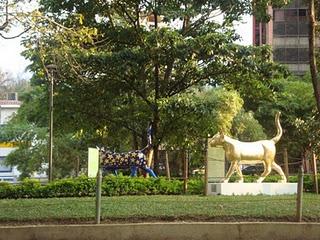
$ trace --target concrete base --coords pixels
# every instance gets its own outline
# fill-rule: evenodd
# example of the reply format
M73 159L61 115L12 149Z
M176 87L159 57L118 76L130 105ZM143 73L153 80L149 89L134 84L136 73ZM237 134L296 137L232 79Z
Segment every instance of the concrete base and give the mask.
M207 223L156 223L134 224L80 225L23 226L0 226L0 240L152 240L230 240L300 240L319 240L320 232L320 223L283 223L279 222L255 223Z
M297 194L297 183L208 183L208 194L211 195L256 195L261 194L270 195L293 194Z

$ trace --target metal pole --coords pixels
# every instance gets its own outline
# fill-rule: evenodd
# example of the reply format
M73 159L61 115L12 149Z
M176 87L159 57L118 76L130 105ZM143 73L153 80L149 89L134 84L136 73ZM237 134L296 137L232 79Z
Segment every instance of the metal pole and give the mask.
M205 184L204 195L207 196L208 196L208 139L206 139L205 152L205 174L204 178Z
M50 75L50 81L49 100L49 154L48 152L49 156L49 181L50 183L53 179L52 167L53 159L53 84L54 86L53 81L54 81L53 77L53 73L51 70Z
M96 186L96 224L100 224L101 216L101 194L102 176L102 172L100 166L97 173Z
M301 222L302 220L302 206L303 188L303 179L304 173L303 166L301 165L299 170L298 179L297 200L297 211L296 218L297 222Z

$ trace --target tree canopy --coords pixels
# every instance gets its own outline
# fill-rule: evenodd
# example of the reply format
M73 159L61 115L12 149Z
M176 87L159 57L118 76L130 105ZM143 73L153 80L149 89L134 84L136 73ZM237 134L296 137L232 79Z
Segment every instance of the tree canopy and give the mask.
M239 89L243 95L255 97L253 93L263 97L271 93L269 85L271 79L279 69L271 60L270 50L266 47L258 48L237 45L233 43L238 37L232 28L231 22L240 18L241 14L252 11L250 1L141 1L133 0L131 1L114 1L110 2L88 1L81 3L70 1L40 1L42 15L51 17L54 21L42 18L40 25L44 28L42 34L32 34L26 44L36 47L25 54L35 63L30 67L39 74L35 77L37 84L45 84L43 66L53 62L58 66L55 89L57 118L61 117L67 129L101 129L105 126L123 128L142 138L142 133L150 120L154 123L155 145L160 144L159 139L164 128L160 118L163 101L206 85L222 85L229 89ZM220 24L213 18L217 11L224 14L224 21ZM143 24L143 18L152 19L147 24Z
M79 134L87 139L87 144L103 144L119 149L143 148L146 143L146 127L152 121L154 146L155 151L163 144L174 143L184 147L189 145L191 139L205 138L221 127L230 130L232 120L241 107L241 98L252 99L266 99L273 95L272 79L280 76L286 72L272 61L270 48L266 47L254 47L242 46L234 43L239 37L233 29L233 21L241 19L241 14L256 12L265 14L266 0L254 5L249 1L218 1L152 1L140 0L90 1L39 0L40 9L30 16L35 24L23 42L28 49L24 55L32 61L30 69L35 73L31 82L37 91L20 111L25 113L23 119L30 124L35 124L40 127L46 126L46 110L48 75L54 75L54 118L56 134ZM213 87L239 91L240 96L236 94L209 90ZM45 67L53 63L58 71L52 73ZM36 98L37 111L27 110ZM215 16L223 14L223 20L219 22ZM157 162L157 151L155 152L155 162ZM222 115L224 111L230 113ZM37 114L38 109L42 114Z

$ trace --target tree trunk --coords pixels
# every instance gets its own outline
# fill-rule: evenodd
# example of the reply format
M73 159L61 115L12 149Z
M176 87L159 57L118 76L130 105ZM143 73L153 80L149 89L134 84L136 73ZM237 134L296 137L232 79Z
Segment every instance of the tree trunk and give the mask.
M183 169L184 188L184 194L188 193L187 192L188 186L188 170L189 172L188 168L189 160L188 162L189 158L188 160L189 157L187 153L186 154L186 150L183 150L182 154L183 162L184 171Z
M288 181L289 178L289 171L288 156L288 151L286 147L283 149L284 166L284 172Z
M132 139L133 149L138 150L136 149L140 149L139 146L138 138L137 135L133 130L132 132Z
M159 147L158 132L160 120L160 116L158 106L158 100L160 97L160 86L159 69L159 65L157 57L156 58L154 64L155 64L154 69L154 80L155 94L154 98L153 115L153 135L154 133L153 142L153 148L154 152L153 155L154 169L156 173L158 172L159 158ZM158 16L156 8L157 8L156 4L156 0L155 2L154 11L154 21L155 29L159 28L158 27Z
M165 150L165 156L166 160L165 158L166 162L166 176L170 181L171 176L170 175L170 169L169 160L169 156L167 155L169 155L167 150Z
M314 190L316 194L319 194L318 178L317 167L317 163L316 156L314 152L312 152L312 159L311 163L312 167L313 180L314 186Z
M309 3L309 19L310 23L309 30L309 53L310 69L312 82L314 90L314 93L316 100L318 112L320 113L320 82L318 76L316 63L315 48L315 32L316 28L315 9L315 2L314 0L310 0Z
M77 155L76 160L75 173L75 177L78 177L79 176L80 166L80 157L78 156Z
M159 144L158 135L159 123L160 117L159 119L159 114L157 106L156 106L154 111L153 122L153 135L154 133L153 142L153 164L154 170L157 174L158 173L159 159Z
M185 15L183 20L183 24L182 31L183 33L187 33L188 29L189 31L190 25L190 16L186 15ZM188 4L185 5L186 11L189 7Z

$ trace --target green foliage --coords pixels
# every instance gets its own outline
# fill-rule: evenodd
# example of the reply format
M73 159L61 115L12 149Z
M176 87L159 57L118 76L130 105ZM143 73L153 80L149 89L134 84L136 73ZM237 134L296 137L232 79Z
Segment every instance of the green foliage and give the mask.
M0 180L0 196L1 196L0 198L16 198L15 193L14 195L15 189L16 187L13 185L7 182L1 182Z
M35 196L39 195L40 191L39 191L41 184L36 180L25 179L21 184L17 186L16 196L22 196L22 198L31 198L34 196Z
M232 91L238 90L242 97L254 99L268 98L272 93L270 82L272 78L283 74L283 69L273 63L269 47L249 47L233 44L239 38L232 27L232 21L241 19L242 14L252 12L251 1L230 0L200 1L156 1L134 0L99 1L93 0L79 2L62 0L53 1L41 0L39 4L39 10L33 12L30 16L34 23L23 43L27 48L23 55L32 62L29 67L34 73L32 80L33 90L25 96L25 101L14 124L30 126L46 129L47 124L48 76L53 77L54 91L54 166L56 177L71 176L74 159L81 158L83 152L88 146L105 145L118 151L123 151L145 147L146 142L146 128L152 120L153 126L153 137L155 151L163 144L173 147L186 148L196 151L203 147L203 139L209 134L214 134L219 127L229 132L233 118L240 109L242 102L238 94ZM46 138L36 134L37 146L22 147L7 160L18 167L26 177L46 163ZM146 26L141 22L145 16L162 19L165 26L155 23L155 27ZM222 24L213 17L217 12L222 13L224 17ZM233 92L208 90L209 86L224 88ZM55 64L58 71L50 72L45 67L50 64ZM262 12L266 9L257 7Z
M49 194L49 197L77 197L90 196L94 196L95 194L95 180L84 177L78 177L80 178L70 179L64 179L55 181L45 186L47 190L47 194Z
M17 166L18 170L21 172L20 179L23 179L30 176L35 172L42 172L47 171L46 163L48 162L48 147L47 142L48 136L46 128L39 128L32 126L24 125L10 125L4 127L9 133L8 129L12 129L9 135L11 141L18 141L15 139L19 139L18 144L18 148L10 153L6 158L6 164L13 166ZM87 151L86 146L83 146L81 141L71 134L66 134L54 137L53 166L54 170L52 175L56 178L60 178L74 176L77 168L80 168L86 164L87 156ZM20 126L20 129L16 128ZM79 161L79 167L77 165Z
M242 109L235 117L233 120L232 129L231 131L232 135L241 141L255 141L259 140L266 139L266 135L264 132L263 128L258 121L254 118L253 113L254 112L246 112Z
M298 132L307 139L307 140L310 144L312 150L318 156L320 156L320 115L318 111L314 110L312 115L303 119L296 119L295 124L298 129Z
M10 153L6 158L7 165L16 166L21 173L20 178L30 177L33 172L41 172L46 171L45 164L48 160L48 118L47 95L42 86L37 86L22 94L21 98L23 105L19 108L18 112L8 124L0 128L0 141L12 141L18 144L18 149ZM79 158L80 166L85 164L86 156L87 147L82 144L81 137L71 133L55 131L59 126L55 122L54 127L54 140L53 157L54 177L58 178L75 175L76 164Z
M212 88L198 92L178 95L170 99L163 100L160 107L161 112L163 112L162 118L165 126L167 126L164 130L164 141L168 147L190 149L194 151L203 150L203 145L198 141L207 138L208 134L214 135L219 129L223 129L225 132L229 132L234 117L242 106L242 100L237 92L233 91L228 91L222 88Z
M136 178L122 177L108 177L104 179L102 187L102 194L108 196L134 195L153 195L164 194L169 195L174 194L174 195L182 193L182 182L177 180L169 181L163 178L153 179Z
M205 185L204 180L201 178L191 178L193 179L189 179L187 184L187 194L200 194L200 195L204 193Z
M239 89L247 94L253 93L267 97L269 80L278 69L272 62L269 49L240 46L232 43L238 37L230 26L233 20L241 19L241 14L251 12L251 1L181 1L158 1L154 4L144 0L102 2L90 1L79 3L72 1L40 1L41 10L40 14L44 16L51 15L52 19L39 18L41 28L37 30L40 34L31 34L25 45L31 46L24 54L33 61L31 67L36 73L33 80L34 84L49 84L42 80L44 76L43 65L54 62L58 67L55 90L56 120L60 127L60 131L77 131L81 129L88 133L107 128L107 135L95 141L106 142L113 147L121 145L123 140L143 147L145 142L143 138L149 120L154 120L156 146L163 142L162 135L168 135L166 129L175 129L174 124L183 116L175 115L174 121L168 121L162 117L167 115L167 110L181 112L180 105L170 105L170 109L164 109L163 101L172 103L183 94L192 92L199 87L209 84L226 85L228 89ZM139 16L145 14L155 14L162 17L166 23L179 19L185 23L173 27L169 26L153 29L141 24ZM222 24L217 23L211 16L218 10L224 13L225 18ZM37 44L39 36L41 40L41 45ZM198 131L197 126L193 125L194 131ZM175 137L176 132L170 134Z
M276 79L271 82L274 90L273 99L251 102L245 101L245 108L253 110L257 119L265 129L268 136L273 136L275 133L274 117L276 112L280 110L281 114L280 120L284 132L283 136L279 142L280 146L286 146L291 156L300 156L308 147L310 143L308 138L308 134L301 134L302 128L298 127L299 122L305 122L313 116L313 110L316 107L311 83L310 79L307 77L301 78L292 76L286 79L282 78ZM318 131L315 128L307 128L310 133Z
M78 177L80 178L70 179L57 180L51 183L44 185L40 185L39 181L26 179L22 181L20 185L15 185L4 183L0 183L0 191L1 195L0 198L40 198L63 197L70 197L93 196L95 193L95 180L84 177Z
M14 185L0 182L0 198L41 198L64 197L78 197L93 196L95 195L96 183L95 179L91 179L83 176L78 178L57 180L41 186L38 181L26 179L20 185ZM103 178L102 189L102 196L143 195L156 195L160 194L171 195L183 194L183 182L178 180L172 180L170 181L163 178L152 179L123 177L117 177L112 176ZM191 185L192 193L200 192L197 188L202 185L196 181L192 181Z
M96 180L82 176L77 178L57 180L42 186L38 181L26 179L16 186L5 182L0 182L0 199L9 198L13 199L22 198L44 198L67 197L80 197L95 196L96 186ZM142 178L120 177L109 176L103 178L102 187L102 196L114 196L137 195L179 195L183 194L183 181L179 180L168 180L164 178L159 178L155 179L151 178L146 179ZM200 195L204 193L204 182L202 178L188 179L188 189L187 194L193 194ZM311 175L304 175L304 191L309 192L313 192L314 189L312 177ZM266 177L265 182L278 182L281 178L276 175ZM245 176L245 182L253 182L257 180L257 176ZM297 176L289 176L289 182L297 182ZM237 181L235 176L230 179L231 182ZM318 177L319 185L320 183L320 178Z

